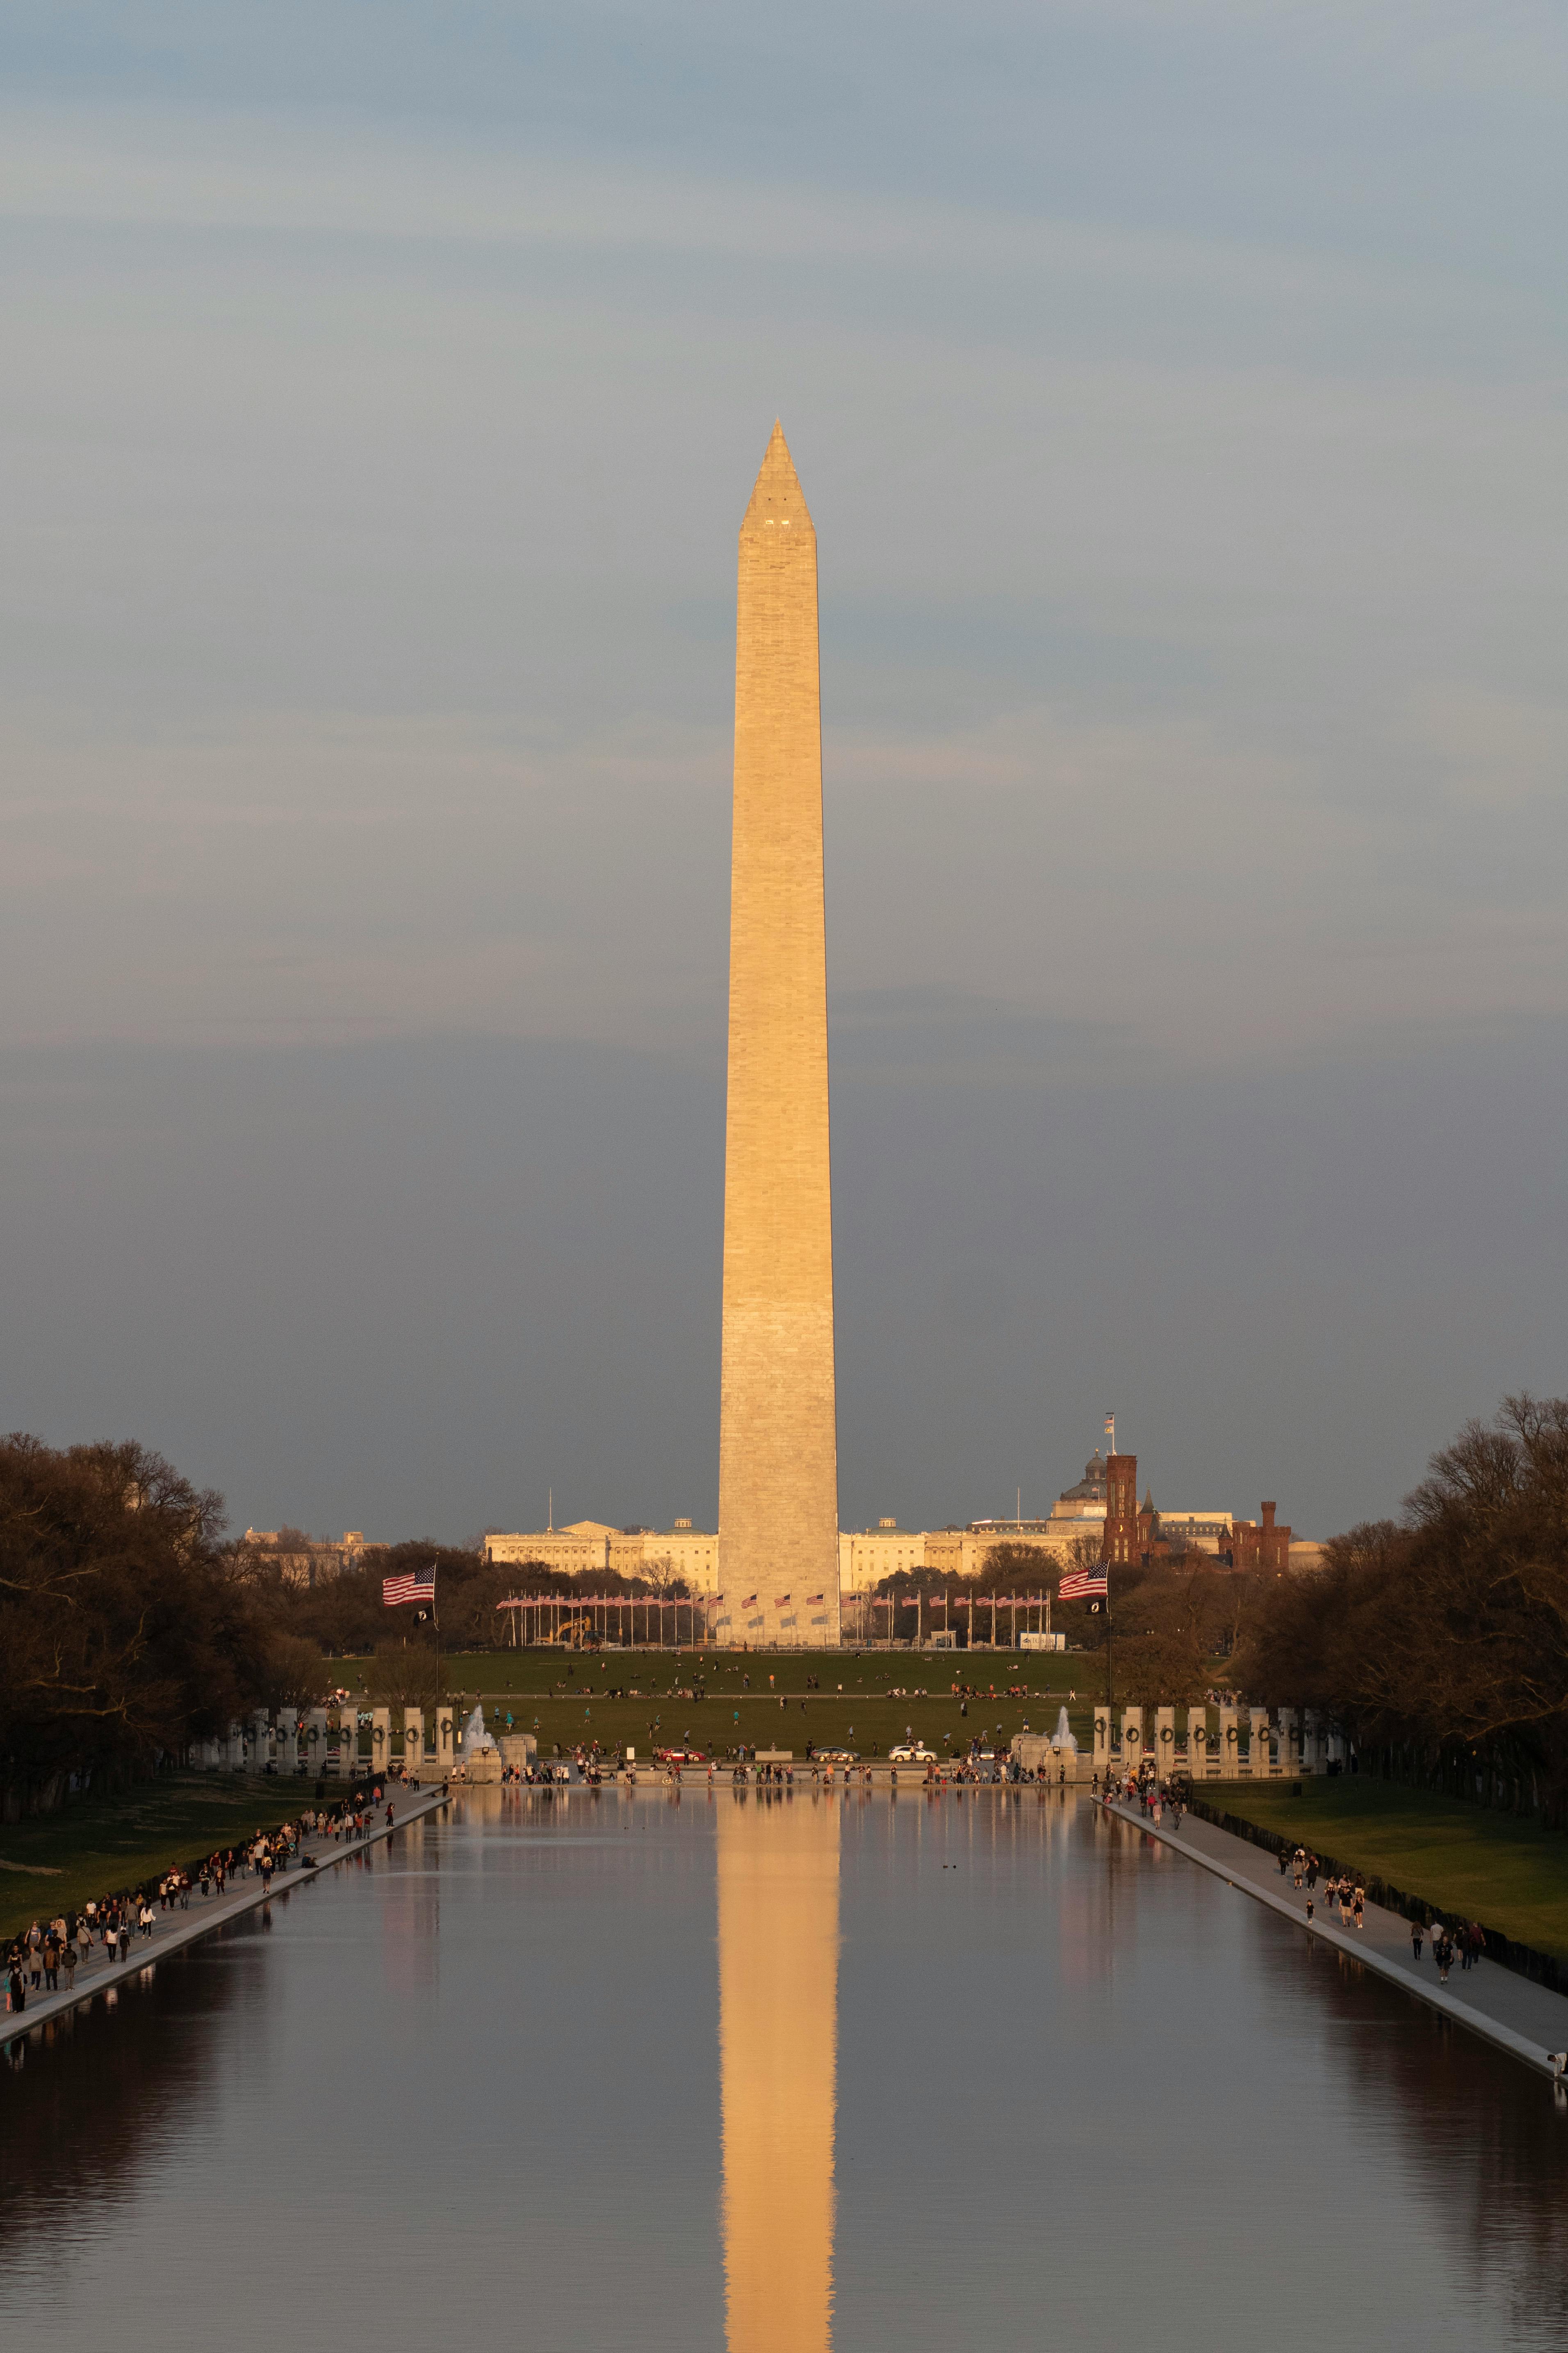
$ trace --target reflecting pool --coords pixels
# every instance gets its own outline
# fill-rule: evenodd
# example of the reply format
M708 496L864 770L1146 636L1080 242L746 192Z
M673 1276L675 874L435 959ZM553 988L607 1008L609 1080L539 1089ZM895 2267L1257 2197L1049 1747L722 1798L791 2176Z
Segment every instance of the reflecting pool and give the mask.
M1568 2111L1548 2087L1157 1843L1054 1792L743 1797L720 1789L521 1795L486 1788L166 1964L0 2065L0 2340L9 2353L317 2338L332 2344L691 2353L992 2353L1036 2345L1318 2348L1568 2348Z

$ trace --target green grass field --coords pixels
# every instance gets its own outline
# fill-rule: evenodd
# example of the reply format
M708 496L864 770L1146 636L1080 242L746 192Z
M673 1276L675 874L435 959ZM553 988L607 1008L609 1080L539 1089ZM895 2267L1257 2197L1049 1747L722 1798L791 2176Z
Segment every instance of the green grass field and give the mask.
M940 1756L982 1733L1005 1745L1023 1728L1054 1730L1060 1704L1068 1702L1070 1725L1082 1745L1091 1740L1090 1684L1103 1670L1087 1656L980 1651L953 1653L815 1653L626 1651L569 1655L555 1650L454 1654L443 1662L454 1706L467 1713L482 1697L491 1729L536 1732L543 1755L596 1738L605 1749L689 1744L719 1755L740 1744L791 1748L799 1757L808 1741L884 1754L910 1728ZM347 1683L363 1675L366 1662L339 1661L332 1669ZM955 1680L971 1688L967 1704L951 1690ZM676 1694L697 1687L706 1695L688 1700ZM821 1690L806 1690L807 1673L820 1680Z
M310 1800L304 1781L280 1788L279 1783L229 1775L168 1774L111 1798L78 1799L58 1812L0 1828L0 1938L8 1938L37 1918L79 1908L90 1898L144 1884L163 1872L277 1825Z
M1542 1951L1568 1958L1568 1841L1505 1815L1360 1775L1304 1779L1300 1798L1290 1797L1290 1784L1199 1783L1197 1793L1205 1803L1266 1829L1286 1834L1446 1910L1457 1911Z

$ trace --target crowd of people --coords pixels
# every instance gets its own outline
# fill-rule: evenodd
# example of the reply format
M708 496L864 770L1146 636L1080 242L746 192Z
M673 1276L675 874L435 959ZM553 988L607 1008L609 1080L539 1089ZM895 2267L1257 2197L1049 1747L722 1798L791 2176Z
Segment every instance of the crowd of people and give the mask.
M1421 1961L1424 1938L1429 1936L1433 1958L1441 1982L1446 1982L1453 1964L1458 1958L1462 1972L1470 1970L1486 1953L1485 1929L1477 1922L1447 1922L1436 1915L1427 1930L1417 1918L1411 1922L1412 1957L1418 1965Z
M1160 1780L1151 1759L1141 1772L1121 1775L1106 1774L1102 1789L1098 1772L1091 1778L1092 1792L1106 1803L1115 1799L1138 1804L1141 1813L1159 1827L1169 1815L1172 1830L1177 1830L1187 1810L1180 1788L1173 1782Z
M1436 1915L1428 1927L1418 1916L1411 1920L1412 1957L1419 1965L1428 1939L1440 1980L1446 1983L1456 1959L1463 1972L1471 1969L1486 1954L1486 1933L1479 1922L1447 1922ZM1168 1814L1175 1830L1187 1810L1179 1787L1160 1782L1151 1766L1140 1775L1108 1776L1102 1791L1096 1777L1096 1793L1108 1802L1114 1799L1138 1803L1142 1814L1158 1826ZM1363 1930L1367 1900L1365 1886L1360 1876L1344 1870L1323 1879L1321 1892L1326 1912L1337 1915L1341 1927ZM1323 1866L1318 1854L1304 1844L1279 1847L1278 1860L1280 1877L1290 1876L1295 1890L1304 1893L1306 1918L1314 1919Z
M594 1788L618 1778L633 1787L643 1775L679 1785L696 1767L709 1788L725 1775L733 1788L754 1787L792 1792L797 1784L813 1788L872 1785L873 1767L865 1758L835 1754L816 1754L808 1743L804 1761L748 1758L743 1748L721 1758L659 1757L640 1767L633 1758L617 1765L595 1745L577 1746L550 1762L504 1767L500 1778L503 1787L550 1788L575 1778ZM1060 1757L1032 1769L1011 1757L981 1751L943 1760L927 1759L920 1772L919 1786L924 1789L976 1785L1059 1787L1066 1781L1066 1767ZM897 1788L900 1771L896 1764L887 1769L890 1786Z
M218 1849L188 1867L173 1869L134 1890L107 1894L47 1920L37 1918L7 1946L3 1967L7 2012L23 2012L29 1995L73 1991L78 1970L89 1966L96 1951L109 1966L128 1961L141 1946L153 1945L160 1915L189 1911L193 1892L204 1898L224 1896L232 1881L252 1876L260 1882L263 1896L309 1838L340 1841L363 1835L385 1793L379 1782L328 1809L307 1809L297 1820L272 1830L260 1829L243 1845ZM392 1827L395 1809L387 1803L385 1820Z

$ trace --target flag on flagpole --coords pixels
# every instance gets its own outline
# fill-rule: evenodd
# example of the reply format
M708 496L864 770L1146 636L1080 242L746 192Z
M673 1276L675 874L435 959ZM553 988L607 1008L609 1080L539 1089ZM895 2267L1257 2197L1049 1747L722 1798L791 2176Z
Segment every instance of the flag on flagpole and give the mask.
M745 1598L741 1606L744 1608L752 1608L756 1603L759 1597L755 1593Z
M384 1606L392 1607L425 1601L433 1603L435 1599L435 1581L433 1570L423 1573L409 1573L384 1579Z
M791 1596L787 1593L781 1597L775 1597L773 1606L777 1609L783 1609L790 1603Z
M824 1603L826 1599L825 1592L808 1596L805 1606L810 1607L816 1606Z
M1077 1571L1063 1577L1058 1588L1058 1599L1065 1601L1098 1596L1108 1598L1108 1573L1103 1568Z

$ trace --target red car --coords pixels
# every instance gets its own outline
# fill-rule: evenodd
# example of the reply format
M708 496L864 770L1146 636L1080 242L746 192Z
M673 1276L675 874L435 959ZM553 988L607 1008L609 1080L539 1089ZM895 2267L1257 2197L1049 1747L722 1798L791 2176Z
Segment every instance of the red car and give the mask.
M657 1760L667 1763L702 1763L706 1761L704 1752L695 1748L671 1747L658 1747L653 1752Z

